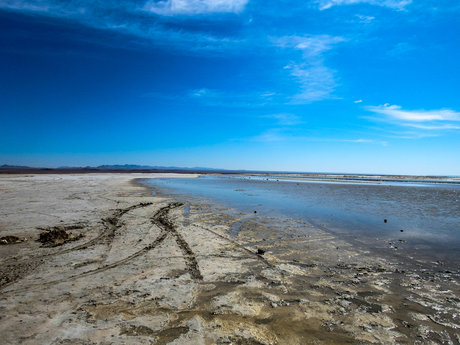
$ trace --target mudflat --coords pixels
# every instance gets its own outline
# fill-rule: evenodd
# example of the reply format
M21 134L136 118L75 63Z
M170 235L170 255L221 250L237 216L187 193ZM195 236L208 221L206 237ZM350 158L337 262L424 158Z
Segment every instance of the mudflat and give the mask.
M1 175L0 181L0 333L4 344L392 344L460 344L460 276L458 270L443 269L442 263L433 264L433 269L406 266L356 247L304 221L229 213L212 205L156 193L134 182L136 178L174 177L174 174L64 174L60 175Z

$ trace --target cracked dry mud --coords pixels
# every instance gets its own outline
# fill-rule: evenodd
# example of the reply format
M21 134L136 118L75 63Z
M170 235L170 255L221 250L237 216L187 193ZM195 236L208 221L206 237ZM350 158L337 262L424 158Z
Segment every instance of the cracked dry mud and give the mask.
M364 252L310 224L292 219L263 218L253 214L231 214L212 205L175 199L164 195L153 196L149 190L131 182L133 178L155 176L126 174L76 175L0 176L0 237L9 236L25 239L0 246L0 330L3 344L411 344L458 344L460 340L458 313L460 309L459 272L408 266ZM37 240L43 229L71 229L74 240L55 247L43 247Z

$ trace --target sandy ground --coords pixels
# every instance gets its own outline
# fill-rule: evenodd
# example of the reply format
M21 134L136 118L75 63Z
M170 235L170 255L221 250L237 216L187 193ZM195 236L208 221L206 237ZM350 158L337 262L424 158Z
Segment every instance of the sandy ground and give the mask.
M304 222L257 217L251 209L245 214L230 214L212 205L174 199L165 195L152 195L151 191L133 182L136 177L154 177L146 174L89 174L85 175L0 175L0 331L2 344L408 344L460 344L460 309L459 272L411 269L367 253ZM53 239L51 234L63 235Z

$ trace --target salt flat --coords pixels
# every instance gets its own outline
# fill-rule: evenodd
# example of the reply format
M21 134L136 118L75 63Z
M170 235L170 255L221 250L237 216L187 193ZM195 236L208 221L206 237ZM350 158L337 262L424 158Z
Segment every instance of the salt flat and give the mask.
M153 195L150 190L133 182L135 178L171 177L175 174L72 174L66 175L0 175L0 237L12 236L0 248L0 302L2 343L9 344L341 344L347 343L404 344L460 343L458 312L460 308L459 272L440 270L436 272L411 270L370 253L354 248L351 244L307 223L294 220L280 222L277 218L257 217L245 221L244 214L230 215L209 204L178 199L167 195ZM62 234L44 243L37 241L46 233ZM237 237L228 233L236 223L241 225Z

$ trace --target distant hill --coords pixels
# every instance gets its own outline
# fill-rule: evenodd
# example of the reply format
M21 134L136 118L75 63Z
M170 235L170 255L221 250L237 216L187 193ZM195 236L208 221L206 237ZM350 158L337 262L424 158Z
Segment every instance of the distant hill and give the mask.
M186 167L164 166L155 166L141 165L127 164L122 165L101 165L95 168L97 169L106 170L161 170L165 170L196 171L227 171L224 169L217 169L202 167L194 167L190 168Z
M62 166L57 168L36 167L9 165L0 165L0 173L87 173L91 172L95 173L100 172L165 172L188 173L230 173L245 172L242 170L233 170L217 169L202 167L192 167L194 168L169 166L168 167L162 166L134 165L136 164L126 164L122 165L102 165L94 167L89 166L83 167Z
M10 170L17 169L33 169L27 166L23 166L9 165L3 164L5 165L0 165L0 169Z

